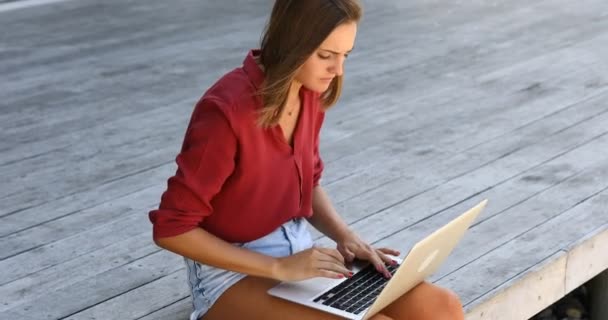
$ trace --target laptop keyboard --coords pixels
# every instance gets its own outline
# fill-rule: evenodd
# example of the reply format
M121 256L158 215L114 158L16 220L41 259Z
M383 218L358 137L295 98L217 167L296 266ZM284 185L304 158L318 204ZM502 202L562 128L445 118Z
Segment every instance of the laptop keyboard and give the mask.
M351 313L358 314L369 307L384 288L389 279L387 279L375 269L374 265L370 264L350 278L342 282L338 285L325 292L312 301L333 307ZM386 267L392 275L395 273L399 265L390 265Z

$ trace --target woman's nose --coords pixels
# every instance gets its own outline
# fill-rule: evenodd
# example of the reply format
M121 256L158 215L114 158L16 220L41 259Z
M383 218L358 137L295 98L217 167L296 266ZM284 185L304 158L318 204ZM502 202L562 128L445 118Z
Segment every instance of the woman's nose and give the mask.
M332 68L332 72L337 76L341 76L343 73L343 59L336 59L336 61Z

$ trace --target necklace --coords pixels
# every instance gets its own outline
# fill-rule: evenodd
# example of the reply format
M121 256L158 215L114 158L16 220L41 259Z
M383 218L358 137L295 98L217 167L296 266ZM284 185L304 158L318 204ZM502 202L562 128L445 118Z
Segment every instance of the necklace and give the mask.
M296 104L288 110L287 111L288 116L292 116L292 115L296 108L297 109L300 105L299 101L297 104Z

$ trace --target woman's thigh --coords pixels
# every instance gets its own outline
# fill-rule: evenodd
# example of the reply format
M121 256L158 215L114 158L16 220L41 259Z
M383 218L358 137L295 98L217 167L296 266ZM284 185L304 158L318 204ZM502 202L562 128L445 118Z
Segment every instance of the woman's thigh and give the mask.
M402 296L381 311L393 319L410 320L414 319L417 320L460 320L464 319L464 315L461 303L456 294L448 290L426 282L424 282L419 285Z
M343 318L282 299L271 296L266 291L280 282L270 279L249 276L244 278L228 289L202 318L204 320L245 319L250 320L343 320ZM393 319L380 314L372 318L374 320L391 320Z

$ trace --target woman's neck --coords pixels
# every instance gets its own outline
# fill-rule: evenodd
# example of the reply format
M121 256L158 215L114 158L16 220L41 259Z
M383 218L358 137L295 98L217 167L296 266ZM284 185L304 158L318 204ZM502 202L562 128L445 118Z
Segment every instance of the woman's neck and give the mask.
M300 98L299 93L302 86L303 85L296 80L294 80L291 85L289 91L287 99L287 105L291 105L292 106L300 103Z
M300 99L299 94L302 85L299 81L295 80L294 80L291 85L288 93L287 102L287 106L293 106L300 103ZM266 70L265 69L260 60L260 56L255 56L253 57L255 62L262 71Z

